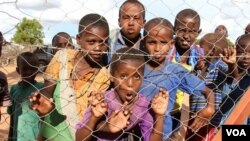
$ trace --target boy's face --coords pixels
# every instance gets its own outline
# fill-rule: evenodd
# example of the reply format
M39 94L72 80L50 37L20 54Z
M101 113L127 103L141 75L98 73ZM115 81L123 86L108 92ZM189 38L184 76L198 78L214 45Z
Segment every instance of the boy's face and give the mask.
M33 82L35 78L37 73L38 73L38 66L33 65L35 66L30 65L32 64L23 63L23 64L18 67L17 66L17 71L20 75L21 76L23 81L29 82Z
M69 40L70 40L70 38L63 35L60 35L60 37L57 37L55 45L56 47L61 49L62 48L66 48L73 49L73 45L72 44ZM57 49L55 49L55 52L59 50Z
M227 34L227 30L225 26L221 25L219 26L215 29L215 33L223 35L226 37L229 36Z
M201 31L199 28L199 24L197 22L194 18L185 18L185 16L182 20L181 18L180 21L176 23L175 28L174 26L176 37L176 42L177 46L184 50L185 50L189 49L194 42L197 37Z
M143 17L142 11L143 11L142 7L136 4L128 3L123 6L119 16L118 22L122 32L126 37L127 38L132 39L136 38L139 34L141 29L143 26L145 22L144 18Z
M142 83L143 77L143 71L144 71L142 66L144 62L139 60L131 60L127 59L127 60L118 61L116 65L116 68L112 75L114 77L112 77L114 84L115 91L118 95L120 99L124 104L125 101L129 102L133 101L135 97L136 97Z
M250 41L246 42L244 42L238 46L236 48L237 60L237 64L239 68L244 69L248 69L250 66Z
M108 39L109 35L107 29L106 29L102 27L92 27L90 26L84 31L78 35L77 36L77 42L81 47L87 54L88 59L92 61L97 63L102 61L103 56L103 52L106 52L108 47Z
M207 60L210 60L213 55L214 57L214 53L213 50L214 52L213 46L209 43L205 41L201 41L200 44L201 48L203 48L204 54L203 58Z
M167 56L169 49L173 46L174 42L172 38L171 32L170 32L168 28L162 26L158 26L149 31L148 34L144 39L144 41L146 49L150 55L154 55L153 56L151 59L156 62L160 64L164 62L164 61Z

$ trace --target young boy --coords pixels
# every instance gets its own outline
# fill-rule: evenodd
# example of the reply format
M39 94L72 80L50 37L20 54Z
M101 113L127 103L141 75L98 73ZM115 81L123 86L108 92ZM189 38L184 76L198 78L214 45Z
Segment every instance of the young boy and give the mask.
M64 32L60 32L58 33L53 37L52 42L52 46L55 47L57 47L53 49L53 54L57 54L55 53L60 49L67 48L72 49L74 48L71 36L68 33Z
M30 102L28 101L28 97L30 96L32 92L36 91L42 88L43 84L35 80L36 75L38 72L38 59L33 53L29 52L25 52L20 54L17 58L17 66L16 70L19 74L21 77L21 81L11 87L10 94L12 105L8 107L8 109L7 110L11 117L10 121L9 139L10 141L14 141L19 140L17 141L35 140L38 134L39 130L39 123L40 119L34 111L29 109Z
M144 64L145 66L144 54L142 51L132 48L125 47L117 51L118 54L114 54L112 59L111 68L112 81L114 82L114 89L108 91L103 94L99 93L93 94L91 100L92 100L91 105L85 114L84 120L77 125L78 130L76 136L77 141L88 140L93 140L93 138L100 140L128 140L128 134L130 133L139 139L146 141L153 140L157 141L162 139L162 133L164 117L167 108L168 102L168 93L164 90L160 90L158 94L157 93L152 101L150 108L150 102L142 95L138 94L141 85L143 80ZM136 126L139 126L142 136L142 137L137 134L131 133L132 130L136 128ZM151 108L151 106L154 113L151 115L149 111ZM155 119L153 121L153 114ZM99 126L96 125L99 123Z
M174 33L172 24L168 20L161 18L155 18L146 23L143 34L144 36L143 42L144 48L149 55L148 58L144 73L144 80L140 92L149 98L152 99L155 93L159 91L160 87L166 89L169 93L170 100L164 122L164 139L168 138L172 133L172 120L169 112L173 109L177 88L189 94L194 94L198 96L204 96L208 99L208 103L206 108L202 109L197 115L194 122L191 127L193 130L197 130L202 126L206 124L207 120L209 120L214 112L214 97L213 93L210 89L205 86L205 82L200 79L191 73L183 67L181 65L170 62L165 58L170 48L174 45L174 41L173 37Z
M245 76L249 76L250 72L250 34L245 34L238 37L238 39L236 41L236 57L237 55L236 62L238 62L234 64L234 68L236 68L236 76L234 77L227 77L227 79L226 83L223 87L222 89L223 93L222 92L223 103L221 107L222 115L223 116L220 125L222 125L223 124L230 113L232 108L236 103L238 99L241 95L240 94L233 97L234 96L228 96L230 92L239 87L241 87L238 82Z
M227 75L230 73L227 73L233 69L230 68L233 68L230 61L236 59L232 57L231 56L231 51L233 48L229 49L228 43L227 40L223 34L209 33L202 37L202 38L200 42L200 46L204 49L204 61L201 68L195 71L199 77L205 80L206 84L206 86L213 90L215 94L215 108L217 112L218 110L222 100L222 88L225 83ZM189 129L188 129L186 137L186 139L197 140L212 140L216 127L219 124L221 117L218 115L211 120L208 125L204 126L198 131L194 133ZM195 115L197 112L204 108L207 104L206 98L193 95L190 98L191 116ZM221 59L220 55L225 54L226 51L230 51L226 57ZM193 123L192 118L189 122L189 124ZM197 65L199 64L200 66L200 61Z
M91 91L103 91L107 89L109 85L109 81L108 70L103 65L103 53L107 51L108 46L107 45L109 37L109 27L105 18L97 14L88 14L81 19L79 23L79 33L76 38L78 43L81 47L82 50L74 50L66 49L58 51L48 66L46 73L45 88L38 93L33 94L30 98L32 104L31 108L38 111L39 115L45 117L45 121L40 133L41 133L40 140L62 140L73 141L75 137L75 126L79 120L81 120L84 112L88 105L87 97ZM54 102L51 101L50 98L54 98ZM50 115L45 115L52 112Z
M119 18L118 20L120 29L115 32L115 35L111 36L111 44L109 58L109 63L110 61L113 53L114 53L119 49L126 46L126 47L130 47L134 46L135 48L139 48L139 47L141 36L140 32L145 23L145 9L144 5L140 2L136 0L127 0L120 6L119 13Z
M234 47L234 45L232 41L228 38L228 32L227 28L223 25L220 25L216 27L214 33L221 34L223 35L223 38L224 36L227 40L228 46L233 47Z
M187 69L191 71L197 62L199 58L201 58L203 54L203 50L197 46L196 47L195 41L201 31L200 26L200 17L198 13L194 10L192 9L185 9L176 14L174 25L175 37L176 35L174 47L170 49L169 54L169 59L170 61L179 63ZM173 117L173 129L179 130L181 114L182 103L184 98L184 92L177 90L176 100L173 111L172 110L171 114Z

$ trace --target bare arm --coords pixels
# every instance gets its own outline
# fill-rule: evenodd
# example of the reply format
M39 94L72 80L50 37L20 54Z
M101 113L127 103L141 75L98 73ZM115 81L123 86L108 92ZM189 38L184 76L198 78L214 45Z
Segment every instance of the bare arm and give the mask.
M152 101L152 103L151 105L155 114L155 121L153 131L151 133L150 137L150 141L162 140L163 136L162 135L164 123L165 111L166 113L168 105L169 97L168 92L162 89L159 90L161 91L157 94L155 96Z
M87 141L91 140L92 134L92 133L95 129L97 123L99 119L96 117L92 115L90 116L92 117L90 117L88 122L81 128L76 131L76 141Z
M199 111L194 120L194 121L189 128L193 131L195 132L196 131L202 127L202 126L206 125L211 118L215 111L215 101L214 92L210 89L207 87L205 87L205 88L202 92L206 98L208 102L207 107L206 107L200 111Z
M29 101L33 104L31 104L30 108L37 111L39 116L44 116L50 112L54 109L55 105L53 102L53 94L56 86L57 85L49 81L45 80L44 88L39 92L35 92L30 96L29 97Z

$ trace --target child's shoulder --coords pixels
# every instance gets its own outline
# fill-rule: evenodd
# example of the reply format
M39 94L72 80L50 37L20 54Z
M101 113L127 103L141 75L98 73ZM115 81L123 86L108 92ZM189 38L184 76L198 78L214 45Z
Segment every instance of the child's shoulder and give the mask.
M186 72L190 72L180 64L178 63L169 62L165 65L164 70L164 72L168 72L175 73L184 72L182 71Z
M35 85L36 88L40 88L44 87L44 83L40 82L36 82Z

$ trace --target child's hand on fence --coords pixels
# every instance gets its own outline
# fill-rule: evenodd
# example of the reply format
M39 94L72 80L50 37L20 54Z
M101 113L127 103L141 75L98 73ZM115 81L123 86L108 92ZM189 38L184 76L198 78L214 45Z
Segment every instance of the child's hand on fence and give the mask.
M90 95L89 100L90 106L91 104L92 114L95 116L93 117L100 118L107 112L108 107L107 102L106 104L104 100L104 96L103 92L92 92Z
M129 120L130 116L132 113L132 111L128 109L122 108L121 110L117 110L112 113L108 120L108 127L111 133L116 133L122 130L127 127L130 123ZM127 102L125 102L124 106L125 108L127 104L129 103Z
M152 108L156 115L165 115L165 113L167 110L169 98L169 96L168 92L162 89L160 89L160 92L154 96L154 97L151 104Z
M207 62L203 59L199 59L197 62L197 63L194 68L194 70L202 70L207 66Z
M30 107L32 110L36 110L37 111L39 116L44 116L50 112L54 109L55 105L52 98L49 99L40 93L39 92L35 92L33 93L29 96L29 100L31 103Z
M205 108L196 114L197 115L192 116L192 118L195 118L193 122L189 128L194 132L196 132L202 127L206 125L207 125L211 118L214 113L213 110L212 110L208 107L206 108Z
M224 49L222 54L220 54L220 56L225 63L230 64L235 64L236 62L236 51L235 47L232 47Z

